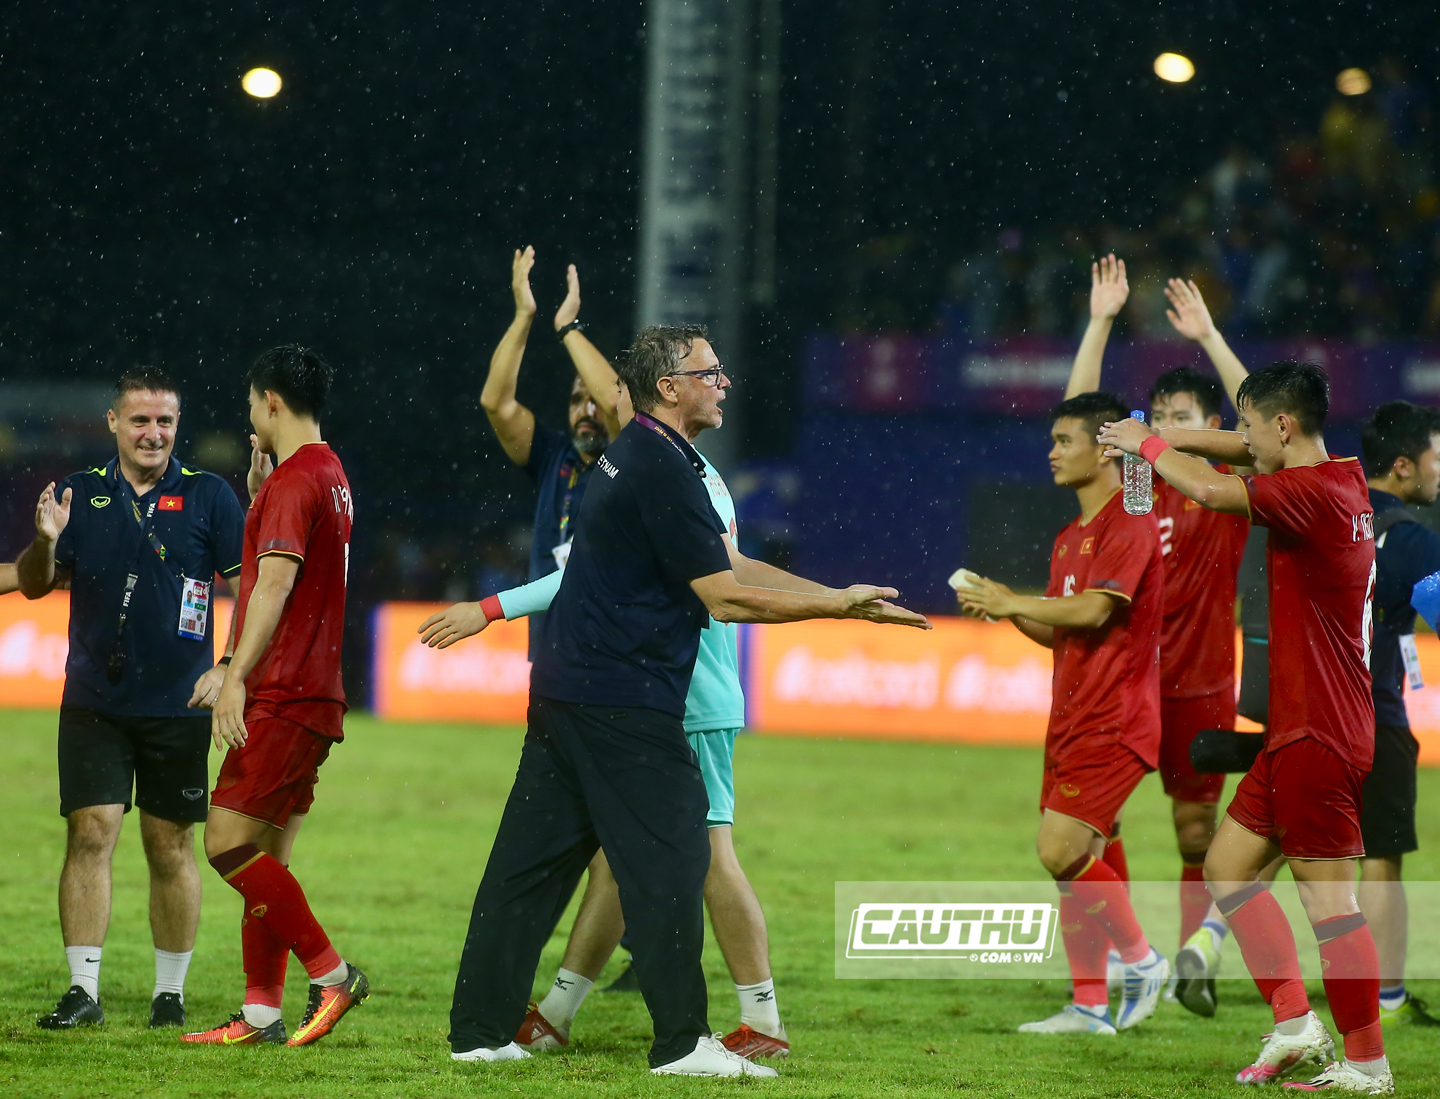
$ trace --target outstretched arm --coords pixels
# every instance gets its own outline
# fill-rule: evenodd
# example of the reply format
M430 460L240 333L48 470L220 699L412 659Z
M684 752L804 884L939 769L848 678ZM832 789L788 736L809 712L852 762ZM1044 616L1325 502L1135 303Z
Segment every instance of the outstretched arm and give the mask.
M737 582L746 586L817 595L834 595L836 590L790 573L765 563L744 556L728 535L724 538Z
M522 251L517 249L512 260L512 288L516 309L513 320L493 353L480 402L507 456L518 465L528 462L535 424L533 413L515 399L518 375L536 306L529 282L529 275L534 263L534 248L528 246Z
M740 584L731 569L692 580L689 584L717 621L779 623L822 618L857 618L876 622L900 624L930 629L932 625L922 616L887 601L898 594L895 589L861 585L825 594L801 593Z
M973 617L1008 618L1027 637L1046 647L1054 647L1054 628L1097 629L1105 625L1121 601L1120 597L1096 591L1088 591L1056 598L1049 598L1019 595L1005 585L983 577L973 577L958 595L962 610Z
M13 563L0 564L0 596L18 590L19 586L17 566Z
M604 356L580 330L574 329L564 335L563 343L579 375L594 401L611 439L615 438L623 426L618 417L618 377ZM580 289L577 268L572 264L567 267L567 295L554 317L554 327L557 332L578 318L580 306Z
M1081 393L1094 391L1100 387L1103 354L1116 316L1127 300L1129 291L1125 265L1113 253L1092 264L1092 284L1090 298L1090 319L1073 363L1069 381L1065 393L1066 400Z
M1152 463L1155 472L1188 498L1211 510L1249 516L1248 491L1240 477L1219 472L1201 457L1180 452L1174 445L1169 445L1166 436L1137 420L1128 419L1117 423L1106 423L1097 438L1108 447L1107 456L1123 453L1139 455ZM1244 438L1237 432L1201 431L1192 429L1184 433L1189 436L1228 436L1238 439ZM1148 447L1144 445L1151 439L1156 441ZM1209 452L1214 456L1221 448ZM1251 460L1247 450L1245 460Z
M1171 277L1165 289L1165 293L1172 306L1167 311L1168 320L1179 333L1201 345L1215 367L1232 404L1238 409L1237 394L1240 385L1249 373L1228 345L1214 324L1198 288L1194 282Z
M482 631L497 619L513 620L545 611L550 605L559 589L563 576L563 569L558 569L537 580L502 592L477 602L460 602L427 618L417 629L423 643L433 648L447 648L459 641Z

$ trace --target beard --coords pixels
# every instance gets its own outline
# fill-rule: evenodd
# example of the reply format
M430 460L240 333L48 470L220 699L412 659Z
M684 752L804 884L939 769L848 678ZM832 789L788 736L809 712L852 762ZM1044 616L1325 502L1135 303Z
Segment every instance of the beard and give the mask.
M581 456L592 460L599 457L606 449L610 440L604 428L592 421L582 421L582 424L590 424L592 428L591 432L583 432L577 431L572 434L572 443L576 450Z

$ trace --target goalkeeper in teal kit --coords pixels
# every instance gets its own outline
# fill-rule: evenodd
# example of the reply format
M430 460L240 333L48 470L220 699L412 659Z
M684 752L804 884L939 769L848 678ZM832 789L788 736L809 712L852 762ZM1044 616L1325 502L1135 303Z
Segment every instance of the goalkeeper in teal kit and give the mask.
M739 673L737 625L711 620L701 633L699 651L686 703L684 729L698 760L709 799L708 823L712 859L703 890L714 932L734 981L741 1011L740 1025L722 1040L727 1048L750 1059L788 1056L790 1046L778 1013L768 954L768 937L763 911L735 855L731 834L734 816L733 753L736 735L744 723L744 698ZM618 893L602 849L591 864L588 885L554 984L539 1005L532 1004L515 1042L533 1052L566 1047L573 1018L625 932ZM546 610L559 588L563 572L558 572L476 603L460 603L428 619L420 628L427 645L444 648L501 618L511 620ZM729 532L729 549L738 569L769 573L751 582L772 587L821 593L829 589L740 556L735 546L737 531L733 501L719 473L707 461L705 482L715 510ZM622 418L629 411L622 397Z

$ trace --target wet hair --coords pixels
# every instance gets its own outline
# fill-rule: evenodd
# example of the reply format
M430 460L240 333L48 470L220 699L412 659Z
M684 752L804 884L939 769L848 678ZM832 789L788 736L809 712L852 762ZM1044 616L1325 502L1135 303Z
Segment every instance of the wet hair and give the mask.
M295 415L319 419L334 379L334 369L319 353L296 344L289 344L267 350L258 357L250 369L247 380L251 388L262 394L267 391L277 394Z
M1057 404L1052 413L1052 420L1067 418L1079 419L1085 424L1092 443L1104 423L1121 421L1128 416L1125 403L1121 397L1109 391L1097 390L1076 395Z
M1317 435L1323 430L1330 406L1329 382L1326 372L1318 364L1293 360L1282 360L1249 375L1240 385L1237 395L1237 404L1255 409L1267 418L1283 413L1293 416L1301 433L1310 436Z
M115 382L112 406L117 408L125 395L132 392L174 393L179 401L178 389L169 375L162 368L149 365L142 365L127 369Z
M1182 366L1164 372L1156 379L1149 392L1149 399L1153 406L1157 399L1184 393L1192 394L1204 417L1221 415L1223 390L1217 378L1203 373L1190 366Z
M641 330L630 348L615 360L615 371L628 388L634 410L647 413L660 402L657 387L659 379L675 372L698 339L708 339L707 328L699 325L668 326L652 325Z
M1370 420L1363 425L1361 439L1364 468L1367 478L1383 477L1391 472L1397 459L1403 457L1416 461L1434 442L1433 436L1440 433L1440 412L1402 400L1394 400L1380 405Z

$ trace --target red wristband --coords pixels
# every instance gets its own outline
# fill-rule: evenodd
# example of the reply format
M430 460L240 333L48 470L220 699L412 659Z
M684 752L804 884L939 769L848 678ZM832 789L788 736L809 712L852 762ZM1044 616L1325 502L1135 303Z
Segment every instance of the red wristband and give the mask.
M485 614L487 623L505 618L498 594L487 597L480 602L481 611Z
M1171 448L1171 445L1158 435L1152 435L1143 442L1139 449L1140 457L1153 466L1158 456L1166 450Z

